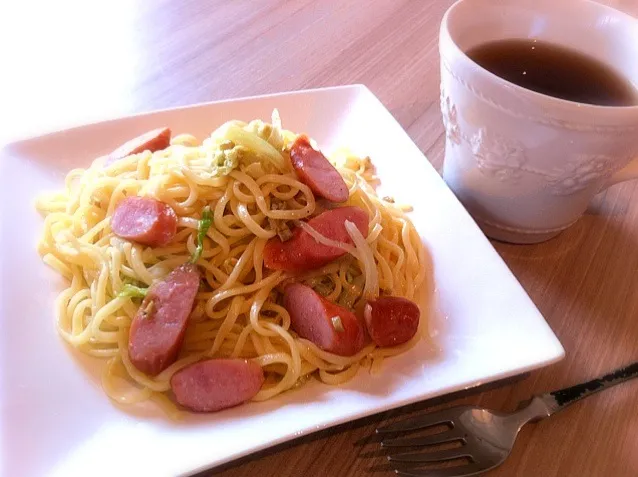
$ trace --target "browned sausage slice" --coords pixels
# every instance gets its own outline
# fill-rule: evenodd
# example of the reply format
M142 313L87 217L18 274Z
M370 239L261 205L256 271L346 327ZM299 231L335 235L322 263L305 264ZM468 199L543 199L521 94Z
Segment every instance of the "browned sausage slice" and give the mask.
M325 299L308 286L298 283L293 283L286 287L284 293L284 306L291 316L291 326L296 333L303 338L310 340L320 348L326 351L343 356L351 356L362 350L365 344L365 331L356 316L350 311Z
M339 173L336 169L321 152L314 149L310 143L308 137L301 135L296 138L291 148L290 152L290 156L293 167L299 179L311 189L315 195L319 196L334 202L345 202L349 196L349 192L347 186Z
M283 242L277 237L270 239L264 249L264 264L268 269L299 272L318 268L342 256L346 253L342 248L334 247L319 243L308 233L300 228L296 228L291 239ZM367 213L358 207L348 206L325 211L319 215L308 221L308 225L327 238L331 240L348 244L353 243L344 225L346 220L354 223L364 237L367 236L369 219Z
M120 237L153 247L166 245L172 240L176 233L178 220L174 211L169 205L150 197L127 197L117 205L112 217L111 226L114 233Z
M264 375L261 367L253 362L240 359L210 359L192 364L175 373L171 379L171 387L178 403L191 410L199 412L212 412L238 405L254 397L260 389L264 381Z
M167 148L170 144L171 136L171 129L164 127L149 131L124 143L108 155L104 165L107 166L118 160L126 157L130 155L142 152L146 150L153 152Z
M420 316L420 311L417 305L413 302L401 297L385 296L370 301L365 305L364 312L364 317L369 335L376 344L382 347L402 344L410 340L416 333L418 328Z
M128 351L131 362L139 370L150 375L156 375L172 364L176 359L184 338L188 318L193 307L195 297L199 287L200 275L195 265L188 263L175 269L163 280L155 283L151 286L138 311L132 322L129 336Z

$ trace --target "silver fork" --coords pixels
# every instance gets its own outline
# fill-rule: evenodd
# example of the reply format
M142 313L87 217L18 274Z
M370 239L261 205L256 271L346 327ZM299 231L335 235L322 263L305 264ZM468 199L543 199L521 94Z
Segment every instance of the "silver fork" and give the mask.
M482 408L471 406L460 406L408 419L376 429L376 433L383 434L405 433L442 425L446 425L448 429L442 432L420 437L385 439L380 443L383 448L424 447L415 451L406 452L386 456L396 473L406 477L455 477L470 476L485 472L503 463L510 453L518 433L526 423L546 418L585 397L638 376L638 361L630 365L590 381L567 388L533 397L530 401L521 404L518 411L509 414L495 412ZM439 464L456 459L465 459L466 463L455 467L423 469L424 465ZM432 450L430 447L451 442L461 443L458 447L442 450Z

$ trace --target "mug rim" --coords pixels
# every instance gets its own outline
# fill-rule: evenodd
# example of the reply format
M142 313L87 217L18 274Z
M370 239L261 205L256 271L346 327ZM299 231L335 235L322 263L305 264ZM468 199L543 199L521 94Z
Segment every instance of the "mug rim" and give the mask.
M449 19L450 15L463 4L474 1L475 0L456 0L446 11L441 22L441 32L446 35L455 51L458 54L493 80L499 85L530 96L532 99L548 101L559 107L575 107L579 109L590 109L601 112L605 112L628 113L638 112L638 85L626 78L635 89L636 103L631 105L623 106L618 106L600 105L569 100L564 99L538 92L521 86L507 80L493 73L476 62L468 56L466 52L461 49L450 32ZM610 13L621 16L626 21L632 22L637 29L638 27L638 19L626 13L607 5L601 4L593 0L580 0L579 3L587 3L597 8L608 11ZM501 3L507 3L518 6L518 2L511 0L501 0ZM565 45L559 45L566 48L574 49Z

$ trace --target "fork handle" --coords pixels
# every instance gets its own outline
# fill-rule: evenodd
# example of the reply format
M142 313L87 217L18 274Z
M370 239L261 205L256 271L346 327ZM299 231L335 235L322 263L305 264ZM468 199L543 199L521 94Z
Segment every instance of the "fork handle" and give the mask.
M588 396L631 379L638 377L638 361L627 366L616 370L610 373L592 380L563 389L544 394L540 396L547 406L550 415L563 409L573 403Z

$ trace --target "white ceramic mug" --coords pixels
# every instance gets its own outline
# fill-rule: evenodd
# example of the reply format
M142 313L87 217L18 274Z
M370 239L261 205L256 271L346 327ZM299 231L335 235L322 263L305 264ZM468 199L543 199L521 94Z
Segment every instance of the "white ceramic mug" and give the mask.
M638 20L606 6L584 0L460 0L449 9L443 18L440 35L441 77L441 109L446 132L446 145L443 177L487 235L496 239L517 243L534 243L549 239L574 223L585 211L592 197L603 189L617 182L638 177L638 106L619 107L597 106L572 102L540 94L512 84L480 67L466 56L465 52L478 45L502 39L527 38L549 42L580 51L610 66L633 84L638 94Z

